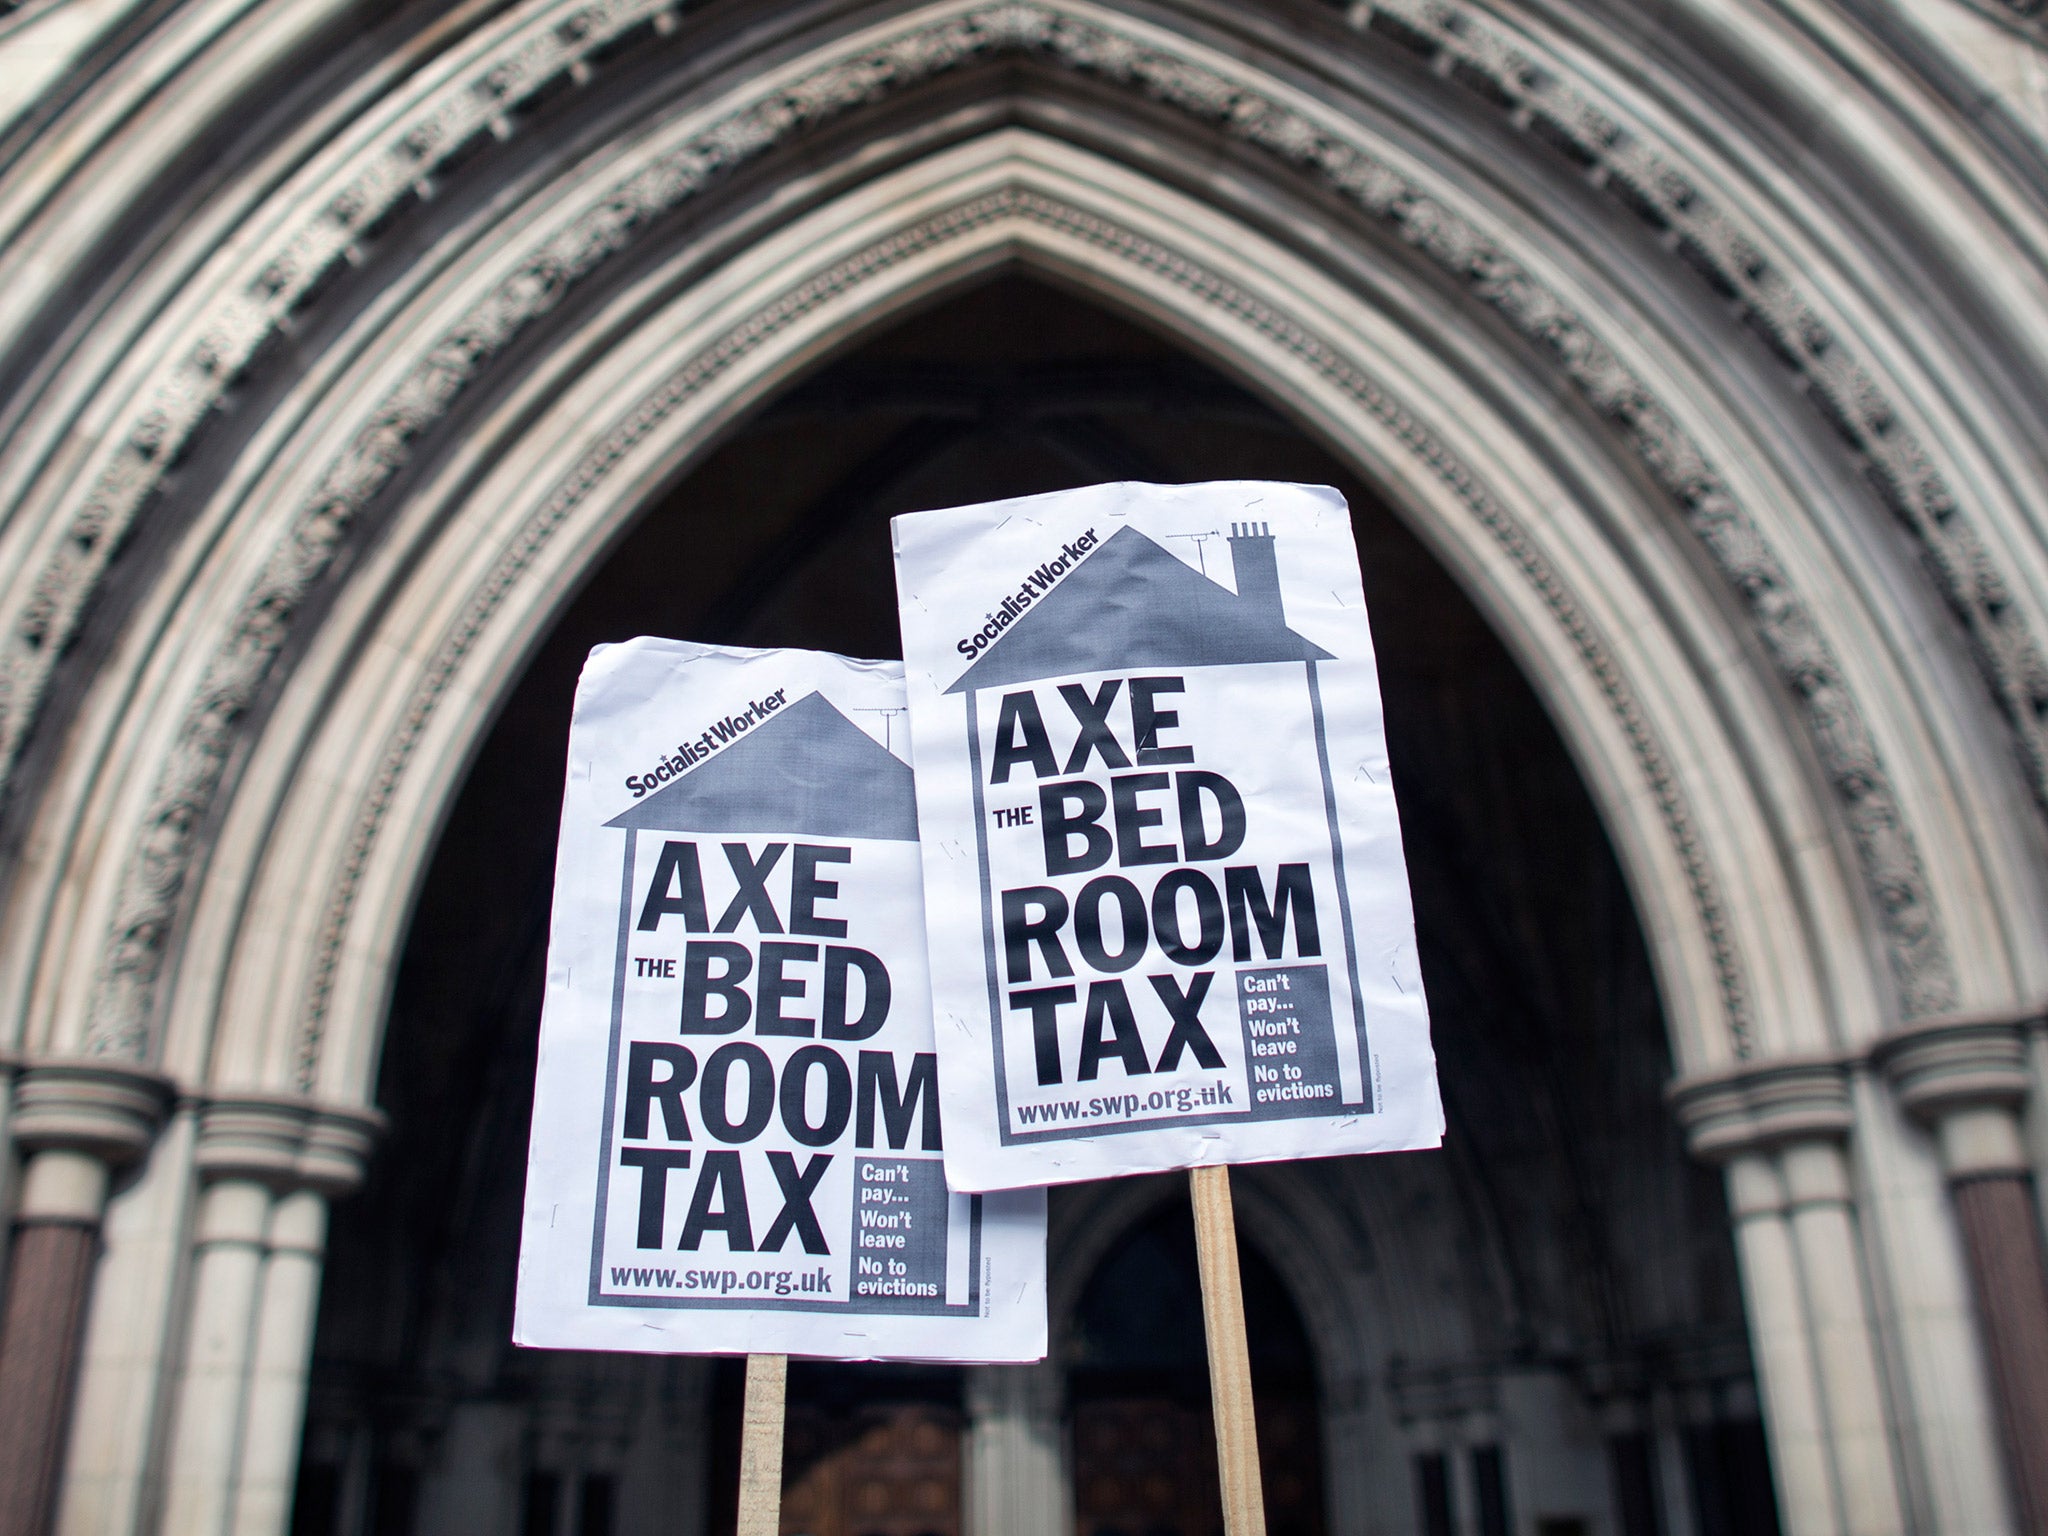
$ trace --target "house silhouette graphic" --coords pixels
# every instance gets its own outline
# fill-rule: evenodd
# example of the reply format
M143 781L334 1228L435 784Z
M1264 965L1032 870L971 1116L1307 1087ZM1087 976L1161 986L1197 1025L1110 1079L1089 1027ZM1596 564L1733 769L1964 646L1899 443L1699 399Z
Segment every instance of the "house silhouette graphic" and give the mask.
M1129 525L1118 530L1046 595L1035 603L945 692L952 694L1057 676L1129 669L1329 660L1332 655L1286 627L1270 524L1232 524L1230 541L1237 591L1214 582Z
M815 690L776 713L676 781L605 824L610 827L701 833L772 833L842 839L917 841L917 828L912 769L853 723Z

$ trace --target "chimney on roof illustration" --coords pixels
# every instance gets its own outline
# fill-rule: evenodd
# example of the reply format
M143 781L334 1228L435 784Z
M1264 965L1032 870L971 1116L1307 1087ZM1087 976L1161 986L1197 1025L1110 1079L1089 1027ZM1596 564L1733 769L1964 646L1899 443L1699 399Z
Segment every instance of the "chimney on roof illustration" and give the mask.
M1044 596L1033 603L950 685L949 693L1004 686L1016 682L1140 667L1228 666L1331 659L1331 654L1285 626L1270 525L1231 525L1236 590L1206 575L1128 524L1116 530Z
M1277 626L1285 624L1283 599L1278 578L1274 539L1270 531L1270 523L1232 523L1229 539L1237 595L1254 606Z

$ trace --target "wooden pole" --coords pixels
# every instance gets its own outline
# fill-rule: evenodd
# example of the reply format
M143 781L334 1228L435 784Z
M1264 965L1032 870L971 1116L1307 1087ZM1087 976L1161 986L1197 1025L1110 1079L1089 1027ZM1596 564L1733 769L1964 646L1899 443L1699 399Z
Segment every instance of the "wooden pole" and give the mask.
M748 1355L743 1412L736 1536L779 1536L788 1356L781 1354L752 1354Z
M1242 1289L1228 1168L1222 1165L1192 1168L1190 1181L1208 1353L1225 1536L1264 1536L1265 1524Z

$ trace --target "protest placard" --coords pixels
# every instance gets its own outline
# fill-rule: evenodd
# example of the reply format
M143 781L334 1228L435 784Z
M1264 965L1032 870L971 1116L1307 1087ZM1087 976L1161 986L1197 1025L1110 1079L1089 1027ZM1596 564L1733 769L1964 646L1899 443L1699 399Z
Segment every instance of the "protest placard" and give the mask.
M1443 1127L1362 585L1345 502L1330 488L1231 481L1187 486L1117 484L895 518L893 527L924 854L949 1175L956 1187L987 1190L1186 1167L1191 1179L1226 1536L1264 1536L1264 1515L1228 1163L1438 1146Z
M803 652L731 650L644 639L593 650L579 683L570 737L526 1191L514 1335L519 1344L603 1350L796 1354L853 1359L1032 1361L1046 1351L1043 1190L977 1195L948 1188L925 952L916 822L900 666Z
M1259 481L1182 486L1112 485L896 518L894 532L926 877L949 1171L956 1187L983 1190L1208 1164L1437 1146L1442 1125L1370 634L1347 508L1335 490Z

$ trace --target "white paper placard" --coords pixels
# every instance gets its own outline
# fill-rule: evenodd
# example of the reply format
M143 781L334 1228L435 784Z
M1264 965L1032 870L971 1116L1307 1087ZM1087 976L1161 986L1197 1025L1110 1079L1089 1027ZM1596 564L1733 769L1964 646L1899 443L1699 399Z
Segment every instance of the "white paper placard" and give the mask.
M523 1345L651 1352L785 1353L851 1359L1034 1361L1046 1352L1044 1190L975 1195L950 1190L944 1176L911 772L905 761L901 666L805 652L731 650L646 638L593 650L580 678L571 729L528 1169L514 1336Z
M925 870L949 1174L956 1188L990 1190L1198 1165L1438 1146L1443 1128L1361 577L1346 505L1330 488L1234 481L1190 486L1112 485L895 518L894 534Z

